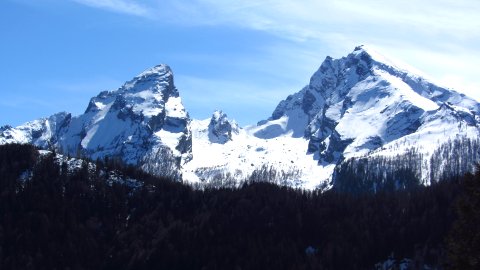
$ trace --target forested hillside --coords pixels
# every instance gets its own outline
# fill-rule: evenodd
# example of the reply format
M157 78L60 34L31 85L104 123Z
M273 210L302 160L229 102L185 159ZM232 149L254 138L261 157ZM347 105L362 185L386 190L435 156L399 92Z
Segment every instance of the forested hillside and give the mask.
M62 162L52 153L39 153L34 147L26 145L0 145L0 269L374 269L375 264L391 258L398 261L408 257L411 269L421 269L426 265L439 268L451 266L455 269L474 269L478 243L470 238L478 239L478 228L471 220L478 220L478 208L469 207L473 201L478 205L480 173L463 179L437 182L428 187L414 185L413 188L396 191L380 190L376 193L321 192L296 190L257 181L245 184L236 190L227 188L196 190L188 186L165 179L157 178L108 160L91 164L84 162L76 169L69 168L67 162ZM120 179L133 179L143 184L131 186L127 181L111 181L112 173ZM463 197L459 206L460 220L452 231L452 225L456 219L456 200Z
M352 158L343 162L336 167L334 174L334 181L333 186L335 190L341 192L356 193L403 190L410 190L418 187L421 185L426 185L444 180L457 180L466 174L474 171L475 166L480 160L480 141L477 139L470 139L465 137L461 137L443 144L434 150L429 162L425 161L423 154L414 147L410 149L403 154L399 154L388 157L384 156L377 156L365 158Z

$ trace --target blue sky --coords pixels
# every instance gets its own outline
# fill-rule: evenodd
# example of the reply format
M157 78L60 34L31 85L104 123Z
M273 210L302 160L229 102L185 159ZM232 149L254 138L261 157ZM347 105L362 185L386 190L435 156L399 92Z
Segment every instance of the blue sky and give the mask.
M84 111L90 98L105 90L114 90L146 68L162 63L170 64L174 72L176 85L191 116L195 118L208 118L215 109L222 109L242 125L251 124L268 117L280 100L302 88L327 55L341 57L351 52L356 45L366 44L388 57L416 68L433 81L480 99L480 79L478 68L480 61L480 1L426 0L381 1L377 0L350 1L344 0L321 1L307 0L302 1L240 0L223 1L209 0L4 0L0 2L0 125L9 124L15 126L27 121L64 111L78 115Z

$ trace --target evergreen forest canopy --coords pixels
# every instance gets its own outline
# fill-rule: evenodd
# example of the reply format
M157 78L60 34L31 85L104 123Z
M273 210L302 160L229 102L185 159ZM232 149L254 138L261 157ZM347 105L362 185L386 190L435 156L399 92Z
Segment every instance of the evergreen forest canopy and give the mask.
M90 163L84 161L73 171L66 161L59 161L55 153L41 154L31 145L0 145L0 269L373 269L388 258L399 261L408 257L410 269L422 269L425 265L441 269L479 269L480 247L480 173L432 182L431 186L405 184L403 189L377 189L375 193L344 189L333 190L326 192L296 190L256 180L246 183L238 189L224 188L198 190L168 179L155 177L113 161ZM130 185L128 181L111 181L112 174L124 179L134 179L142 184ZM377 180L370 174L367 189Z

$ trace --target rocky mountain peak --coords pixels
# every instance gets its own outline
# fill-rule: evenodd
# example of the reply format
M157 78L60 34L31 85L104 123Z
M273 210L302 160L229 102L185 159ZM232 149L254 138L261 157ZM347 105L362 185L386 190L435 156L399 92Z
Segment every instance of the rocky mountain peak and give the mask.
M126 82L119 90L121 92L125 94L133 94L142 92L147 91L154 93L160 93L165 101L169 97L178 97L179 95L178 91L174 85L174 78L172 70L169 66L164 64L161 64L148 69L147 69L138 75L134 77L131 81Z
M479 112L479 103L459 93L435 85L416 73L404 68L366 46L358 46L346 56L337 59L327 56L318 69L312 76L308 85L298 92L289 96L278 105L267 122L260 122L265 128L256 133L261 134L272 128L274 121L284 120L282 135L288 133L291 127L295 127L297 131L303 128L305 138L309 140L308 151L321 164L333 164L341 162L344 158L368 153L394 142L398 139L431 129L435 126L459 122L465 122L467 126L475 127Z
M347 56L337 59L327 56L317 71L313 75L310 80L309 88L322 96L325 100L340 98L347 93L348 90L359 81L364 79L372 74L373 61L371 55L362 47L356 47L354 51Z
M83 156L93 159L118 158L129 164L136 165L158 175L162 175L167 172L175 177L181 164L191 158L191 145L190 118L183 105L177 89L174 84L172 70L166 65L158 65L144 71L114 91L104 91L91 99L84 114L74 117L69 114L62 113L43 119L36 120L16 128L3 130L0 139L0 143L17 142L34 144L42 148L56 148L59 152L73 156Z
M148 69L133 78L115 91L104 91L91 99L85 113L91 112L94 113L104 109L105 105L113 101L111 109L121 110L120 118L128 114L136 115L140 117L149 118L157 116L159 112L164 111L165 105L170 99L174 100L179 98L179 93L174 84L173 72L168 65L162 64ZM173 108L185 111L183 105L182 108Z
M167 76L173 76L173 73L171 69L168 65L164 64L160 64L153 67L147 69L141 73L137 76L135 77L145 77L152 76L156 77Z
M208 128L209 130L209 138L211 142L224 144L228 141L232 140L232 134L238 134L239 130L238 124L233 120L229 120L227 116L224 112L220 110L216 110L212 115Z

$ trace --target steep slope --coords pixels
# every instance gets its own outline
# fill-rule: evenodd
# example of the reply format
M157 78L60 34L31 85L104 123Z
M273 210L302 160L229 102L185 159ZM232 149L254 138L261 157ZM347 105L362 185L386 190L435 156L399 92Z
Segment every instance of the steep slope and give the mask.
M172 70L166 65L159 65L145 71L134 78L115 91L106 91L91 99L85 113L76 117L64 113L31 122L16 128L7 127L3 129L0 138L1 144L14 142L25 143L32 143L43 148L52 147L63 153L75 156L86 156L93 159L117 158L128 164L142 166L146 171L162 175L166 174L178 177L176 172L183 163L191 158L191 134L189 128L190 119L181 102L178 91L174 86Z

